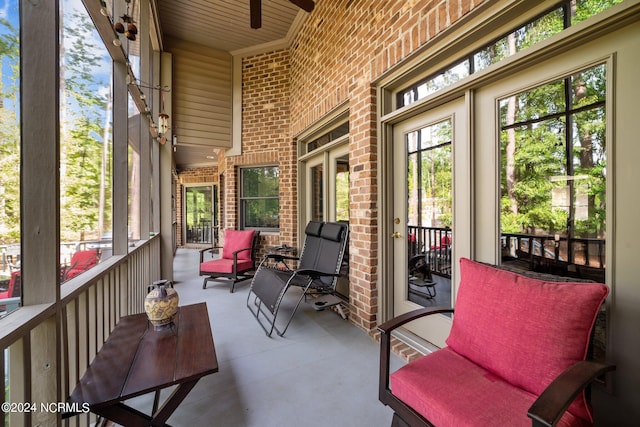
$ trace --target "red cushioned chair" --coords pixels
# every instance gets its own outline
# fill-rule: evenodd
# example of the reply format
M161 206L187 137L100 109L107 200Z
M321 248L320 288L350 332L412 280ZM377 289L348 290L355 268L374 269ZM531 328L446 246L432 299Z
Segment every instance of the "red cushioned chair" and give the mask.
M18 308L20 304L21 288L21 274L20 270L12 272L7 288L3 290L0 289L0 312L7 313L12 311Z
M451 332L444 348L412 361L390 375L391 331L422 316L440 313L451 313L454 309L426 308L404 314L380 326L381 348L379 399L395 411L391 426L566 426L587 426L593 423L590 406L583 390L595 379L615 366L585 360L589 349L591 332L600 308L608 293L608 286L597 283L554 282L532 278L461 258L461 278Z
M229 279L225 281L231 281L231 287L230 292L234 292L235 284L239 281L252 277L248 272L255 271L255 259L259 238L260 232L255 230L233 230L229 229L224 231L224 245L200 250L200 276L205 276L203 283L203 289L205 289L208 281L219 281L220 278ZM222 250L220 258L207 261L204 260L204 254L207 252L213 253L214 249Z
M12 272L10 278L7 288L4 290L0 290L0 299L4 299L8 298L19 297L21 292L21 272L18 270Z
M100 253L99 249L87 249L89 250L76 251L73 255L68 266L62 267L61 272L61 282L66 281L88 270L98 264L100 257Z

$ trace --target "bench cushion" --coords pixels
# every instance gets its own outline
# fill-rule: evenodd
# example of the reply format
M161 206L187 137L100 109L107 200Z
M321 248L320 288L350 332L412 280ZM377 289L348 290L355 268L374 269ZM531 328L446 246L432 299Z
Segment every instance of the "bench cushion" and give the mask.
M551 282L530 278L466 259L461 259L461 281L457 296L452 330L446 342L451 349L513 385L536 395L540 394L561 372L586 357L590 334L600 307L608 293L608 287L602 284L590 283ZM586 421L593 421L583 393L569 408L570 412Z
M527 416L527 411L537 397L533 394L515 387L463 357L447 347L423 357L403 367L391 375L392 393L410 406L438 427L488 426L531 427L531 420ZM566 411L557 426L588 426L586 421Z

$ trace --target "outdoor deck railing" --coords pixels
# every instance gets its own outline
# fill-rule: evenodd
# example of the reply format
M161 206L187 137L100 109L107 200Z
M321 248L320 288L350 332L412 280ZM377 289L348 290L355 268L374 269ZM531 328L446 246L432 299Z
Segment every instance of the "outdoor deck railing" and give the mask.
M515 233L511 234L504 233L502 237L503 252L516 257L518 252L522 253L531 254L538 256L572 264L583 265L598 268L605 268L605 239L591 238L569 238L562 236L519 234Z
M430 227L422 227L408 225L408 232L409 258L419 255L424 254L432 273L451 279L451 266L452 262L451 255L452 231L450 228Z
M605 279L606 257L606 240L597 238L568 238L564 236L519 234L515 233L510 234L504 233L501 240L503 261L512 260L526 264L530 270L564 276L574 277L593 280L604 283Z
M47 384L58 383L60 392L57 402L47 403L63 404L120 318L125 315L142 312L148 285L160 278L160 237L156 236L140 243L126 255L112 257L85 273L70 280L61 286L61 298L58 304L22 308L0 321L0 347L4 352L6 362L0 365L0 376L5 379L5 393L1 403L24 405L36 401L42 387L42 375L48 376ZM44 412L37 405L34 411L0 411L0 425L6 425L7 420L13 425L57 425L61 411ZM41 366L42 353L47 353L47 349L41 347L45 341L37 338L56 330L60 354L57 360L58 366ZM89 413L66 420L71 425L90 425Z
M528 264L530 269L536 269L555 274L566 276L573 276L603 281L606 263L605 254L606 245L605 239L591 238L573 238L551 235L535 235L519 233L503 233L501 239L503 260L510 258ZM410 226L408 227L408 249L409 259L418 255L424 255L428 263L432 273L450 278L452 257L451 248L453 240L451 228Z

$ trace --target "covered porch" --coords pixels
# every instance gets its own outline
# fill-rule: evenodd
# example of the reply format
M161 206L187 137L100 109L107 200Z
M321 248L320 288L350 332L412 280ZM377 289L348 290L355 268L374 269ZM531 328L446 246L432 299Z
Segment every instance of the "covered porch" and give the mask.
M234 293L229 293L228 284L210 284L206 290L201 289L202 278L197 275L198 251L191 249L178 249L174 263L175 278L174 287L180 295L180 306L205 301L207 304L220 372L202 378L167 422L171 425L215 426L326 426L385 427L391 424L392 411L377 401L378 385L379 344L360 329L331 310L317 311L310 306L302 305L284 337L268 338L246 307L250 280L239 282ZM131 405L147 413L153 405L153 393L137 398ZM287 294L282 310L291 310L297 297L297 288ZM395 358L397 367L403 363L400 358Z
M376 399L378 325L417 306L455 305L461 258L604 282L612 290L606 302L606 359L618 365L613 381L593 391L597 421L622 426L639 419L640 347L634 327L640 320L637 273L638 211L636 117L640 0L594 2L579 0L495 1L359 0L271 1L75 0L36 1L8 0L7 22L1 21L3 42L2 159L1 220L3 281L19 268L22 290L0 320L0 347L4 352L5 402L64 402L122 317L141 312L148 285L160 279L174 280L182 304L206 302L221 371L204 378L168 421L172 425L389 425L392 413ZM339 285L348 321L330 311L301 310L284 338L268 339L245 308L248 281L239 283L235 292L212 283L203 291L196 250L222 241L225 230L260 230L259 257L274 246L302 247L305 225L313 220L349 223L348 272ZM435 327L399 330L397 351L403 360L442 347L452 319L441 315ZM15 425L59 425L61 412L0 413L0 420ZM85 245L102 253L98 261L74 278L62 274ZM436 298L425 292L425 274L410 269L416 255L435 273ZM71 426L95 422L94 416L69 417ZM153 397L141 396L133 403L143 410Z

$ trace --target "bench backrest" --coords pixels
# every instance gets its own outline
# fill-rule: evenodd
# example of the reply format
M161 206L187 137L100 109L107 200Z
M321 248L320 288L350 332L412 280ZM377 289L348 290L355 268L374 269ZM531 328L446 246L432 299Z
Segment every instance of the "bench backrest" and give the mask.
M254 237L257 230L239 230L227 229L224 233L224 242L222 254L222 259L234 259L234 252L242 249L251 248L253 249L250 251L244 251L238 252L237 257L238 261L246 261L253 260L255 250Z
M456 301L455 313L451 332L446 344L455 351L515 386L537 395L559 374L574 363L585 359L588 350L590 334L599 310L609 291L606 285L594 283L553 282L530 278L466 259L461 259L461 281ZM568 411L581 418L591 420L591 415L583 397L572 404Z

